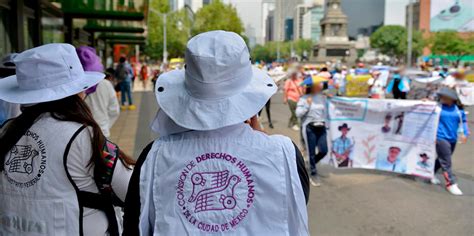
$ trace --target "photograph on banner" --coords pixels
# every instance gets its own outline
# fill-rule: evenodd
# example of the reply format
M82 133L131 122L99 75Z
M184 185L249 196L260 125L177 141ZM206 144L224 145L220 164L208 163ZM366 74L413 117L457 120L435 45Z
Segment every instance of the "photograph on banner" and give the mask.
M436 152L435 148L436 134L440 111L436 103L411 100L388 100L336 97L327 100L329 132L329 154L324 161L338 168L361 168L374 169L431 178L433 175Z
M438 76L436 77L425 77L415 78L411 80L410 89L409 93L408 94L408 98L417 100L418 99L430 98L430 99L434 98L434 96L436 92L440 87L442 83L443 79L442 77Z

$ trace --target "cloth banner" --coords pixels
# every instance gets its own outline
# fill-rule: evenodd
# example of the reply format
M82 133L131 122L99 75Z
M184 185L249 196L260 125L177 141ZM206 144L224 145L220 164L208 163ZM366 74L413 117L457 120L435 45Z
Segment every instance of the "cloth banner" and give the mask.
M467 83L465 84L461 84L455 87L459 98L462 104L468 106L473 106L474 104L474 83Z
M359 168L374 169L418 176L428 178L433 176L436 153L435 147L436 135L439 119L440 109L435 102L427 102L411 100L393 100L389 99L383 100L375 99L335 97L327 100L330 151L325 161L339 168Z
M428 98L433 99L436 92L439 88L441 86L442 78L440 77L431 77L423 78L425 77L421 78L416 78L412 80L410 86L410 90L408 96L409 99L419 99Z
M349 74L346 78L346 91L345 95L349 97L367 97L368 95L368 90L369 84L368 86L368 81L371 77L371 75L358 75L354 76Z

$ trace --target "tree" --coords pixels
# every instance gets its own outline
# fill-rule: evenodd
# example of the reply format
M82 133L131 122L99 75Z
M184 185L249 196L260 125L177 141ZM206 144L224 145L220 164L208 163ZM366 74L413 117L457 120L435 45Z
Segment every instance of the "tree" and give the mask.
M429 40L430 46L432 53L437 54L445 54L449 55L454 56L456 60L455 64L458 65L460 61L464 56L469 55L474 55L474 36L466 39L461 38L456 31L443 31L433 34Z
M304 50L310 55L313 45L312 41L310 40L299 39L299 40L287 42L268 42L263 45L257 45L251 50L252 58L257 61L264 61L268 62L277 60L277 55L278 47L280 47L280 58L286 59L290 59L291 55L291 47L299 57L302 57Z
M370 36L370 44L372 48L379 49L381 53L394 57L401 59L403 58L407 51L407 32L405 27L396 25L387 25L380 28ZM412 51L415 56L420 55L423 49L424 45L424 41L421 32L417 31L413 31L412 38Z
M239 17L235 8L231 5L222 3L220 0L213 0L210 4L206 5L200 9L196 12L195 17L194 24L192 30L192 35L195 35L204 32L215 30L220 30L231 31L236 33L242 36L244 29L242 22Z

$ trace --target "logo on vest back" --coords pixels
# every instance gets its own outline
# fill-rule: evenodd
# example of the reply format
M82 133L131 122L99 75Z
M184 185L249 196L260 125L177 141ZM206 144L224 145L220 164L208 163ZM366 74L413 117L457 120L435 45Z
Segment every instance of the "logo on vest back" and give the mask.
M17 186L15 187L25 188L33 186L34 184L38 182L46 167L46 152L44 143L37 134L28 130L20 140L19 144L14 146L7 155L7 159L5 163L5 174L10 184Z
M186 219L189 224L204 232L224 232L237 228L247 215L255 199L255 189L253 177L251 171L243 161L235 157L225 153L206 153L191 160L183 169L179 175L177 187L177 202L180 212Z

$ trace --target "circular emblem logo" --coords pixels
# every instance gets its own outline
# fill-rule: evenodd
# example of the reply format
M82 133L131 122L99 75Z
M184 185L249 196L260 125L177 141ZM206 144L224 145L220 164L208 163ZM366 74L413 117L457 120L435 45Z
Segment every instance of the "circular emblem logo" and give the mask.
M46 168L46 152L44 143L36 133L28 130L18 143L10 151L7 155L5 165L5 170L4 172L10 184L22 188L27 188L32 186L39 181Z
M203 232L225 232L231 230L236 229L249 213L251 207L255 200L255 187L252 172L243 161L234 156L224 153L205 153L188 162L179 175L178 179L176 197L176 202L181 215L187 220L187 223Z

